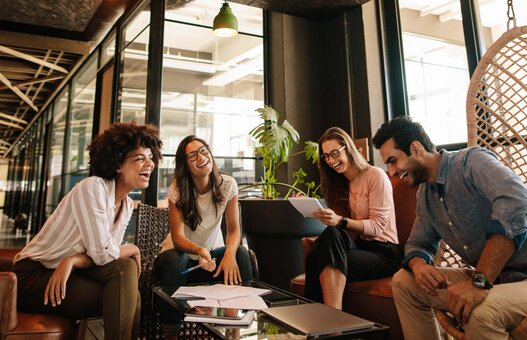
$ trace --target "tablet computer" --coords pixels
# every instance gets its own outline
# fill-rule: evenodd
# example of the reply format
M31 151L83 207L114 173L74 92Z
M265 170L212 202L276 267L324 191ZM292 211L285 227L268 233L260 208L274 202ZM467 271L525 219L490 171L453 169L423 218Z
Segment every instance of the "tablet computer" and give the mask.
M232 308L214 307L199 306L195 306L190 308L185 311L185 316L195 316L199 317L220 319L241 320L247 314L248 310Z

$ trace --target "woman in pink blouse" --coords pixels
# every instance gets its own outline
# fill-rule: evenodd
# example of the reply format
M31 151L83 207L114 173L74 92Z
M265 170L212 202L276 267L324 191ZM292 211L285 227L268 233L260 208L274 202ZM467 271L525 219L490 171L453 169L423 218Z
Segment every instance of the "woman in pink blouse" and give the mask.
M342 298L346 282L376 279L393 275L399 267L398 243L391 183L386 173L382 169L369 165L358 151L349 135L343 130L337 127L332 127L323 134L319 141L320 158L319 165L322 192L329 208L317 210L314 216L328 226L316 241L316 248L306 256L306 297L321 302L338 309L342 309Z

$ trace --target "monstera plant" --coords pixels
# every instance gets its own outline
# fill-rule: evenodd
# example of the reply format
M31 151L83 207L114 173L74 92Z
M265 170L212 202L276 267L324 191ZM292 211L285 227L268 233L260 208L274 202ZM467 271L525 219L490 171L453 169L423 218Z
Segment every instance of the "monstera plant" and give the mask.
M278 188L282 187L287 189L287 193L284 195L285 199L295 192L299 193L305 196L318 197L318 187L314 181L305 182L307 174L301 167L292 174L294 180L292 184L277 181L276 173L279 166L288 162L289 158L302 154L314 164L318 161L318 144L308 140L304 144L304 148L301 152L292 153L293 146L299 143L300 139L299 134L295 128L285 119L282 124L278 123L279 117L279 113L270 106L265 106L256 110L263 122L250 131L250 135L257 140L258 145L255 149L255 154L262 156L265 172L261 182L253 185L261 189L264 198L269 199L274 199L282 196Z

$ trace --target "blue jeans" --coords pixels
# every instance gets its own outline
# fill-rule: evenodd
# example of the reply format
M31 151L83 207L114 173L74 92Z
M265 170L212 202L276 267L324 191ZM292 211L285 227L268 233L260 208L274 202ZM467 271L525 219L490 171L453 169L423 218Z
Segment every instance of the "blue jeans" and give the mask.
M160 278L163 286L177 287L191 283L209 282L218 281L223 282L223 271L217 278L213 278L215 271L211 272L202 269L198 269L185 274L181 274L182 271L197 264L199 261L190 259L187 253L181 252L175 249L171 249L160 254L154 261L154 269L158 278ZM243 282L252 279L252 267L249 254L245 247L239 246L236 253L236 259ZM180 321L181 315L175 313L174 309L167 306L163 303L161 310L161 322L165 324L175 324ZM217 259L215 263L219 264L223 258L226 248L221 247L210 251L211 257Z

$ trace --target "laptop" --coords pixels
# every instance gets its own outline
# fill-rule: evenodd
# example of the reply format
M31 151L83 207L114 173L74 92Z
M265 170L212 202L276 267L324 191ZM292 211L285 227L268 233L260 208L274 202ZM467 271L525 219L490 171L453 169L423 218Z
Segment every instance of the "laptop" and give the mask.
M285 306L269 308L262 310L265 315L281 323L285 324L307 336L316 336L370 328L374 326L374 322L369 321L338 310L320 303L309 303L305 304L300 304Z

